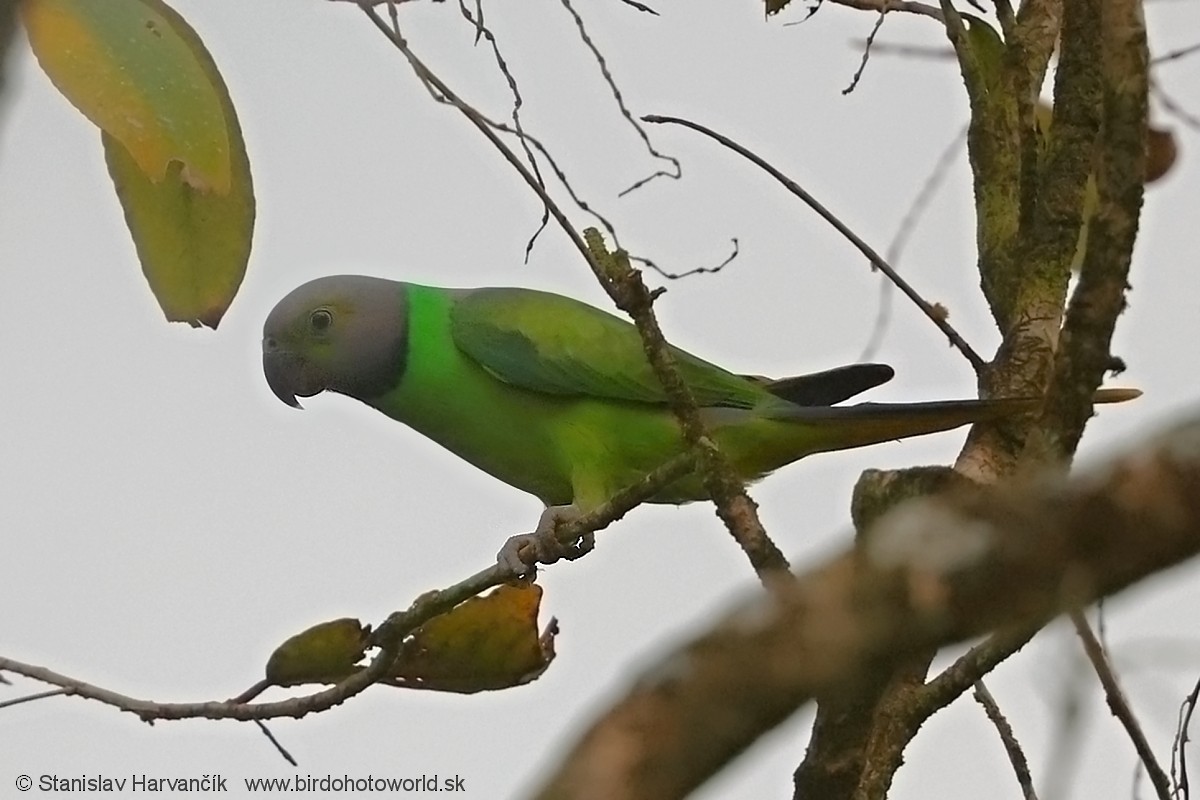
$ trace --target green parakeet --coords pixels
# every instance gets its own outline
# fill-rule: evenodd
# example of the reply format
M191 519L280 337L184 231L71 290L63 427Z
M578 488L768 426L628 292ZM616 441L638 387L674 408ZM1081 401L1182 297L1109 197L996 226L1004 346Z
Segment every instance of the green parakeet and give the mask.
M283 298L266 319L262 346L265 378L276 396L289 405L325 390L349 395L409 426L498 479L538 497L548 507L534 535L513 538L501 553L502 562L523 573L516 550L532 538L539 555L553 559L552 533L557 520L590 510L682 450L681 432L643 352L640 337L632 323L568 297L522 288L447 289L349 275L324 277L302 285ZM890 379L894 371L884 364L861 364L780 381L736 374L675 348L672 352L714 438L743 480L754 481L803 456L935 432L1033 408L1033 400L958 401L840 406L833 405ZM699 476L691 475L665 488L651 501L676 504L708 498Z

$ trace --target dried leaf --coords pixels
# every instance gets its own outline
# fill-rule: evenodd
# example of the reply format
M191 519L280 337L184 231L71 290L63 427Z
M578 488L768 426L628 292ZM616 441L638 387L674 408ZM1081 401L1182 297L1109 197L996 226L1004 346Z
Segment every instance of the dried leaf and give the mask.
M536 584L506 584L485 596L470 599L448 613L430 620L405 642L389 681L398 686L467 693L506 688L530 682L542 674L554 657L553 641L557 628L553 620L543 636L539 637L537 619L542 591Z

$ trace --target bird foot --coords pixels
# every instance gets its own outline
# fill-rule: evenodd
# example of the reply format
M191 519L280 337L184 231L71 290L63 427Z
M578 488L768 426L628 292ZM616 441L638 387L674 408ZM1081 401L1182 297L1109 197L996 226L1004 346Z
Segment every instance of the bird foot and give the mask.
M515 576L533 576L538 564L552 564L562 559L575 560L594 549L594 532L586 532L572 543L563 543L556 537L559 525L570 522L583 515L575 505L549 506L543 512L534 532L512 536L505 543L497 555L497 563ZM526 553L526 558L522 558L522 550Z

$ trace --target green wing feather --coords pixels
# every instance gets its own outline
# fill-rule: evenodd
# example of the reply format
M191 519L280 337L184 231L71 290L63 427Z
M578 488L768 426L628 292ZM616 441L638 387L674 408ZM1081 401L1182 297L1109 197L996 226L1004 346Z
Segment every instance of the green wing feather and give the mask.
M639 333L631 323L569 297L515 287L468 290L457 298L451 312L452 337L456 346L495 377L523 389L552 395L590 397L660 405L666 403L665 393L645 358ZM751 408L778 400L756 384L676 348L671 348L683 377L701 407Z

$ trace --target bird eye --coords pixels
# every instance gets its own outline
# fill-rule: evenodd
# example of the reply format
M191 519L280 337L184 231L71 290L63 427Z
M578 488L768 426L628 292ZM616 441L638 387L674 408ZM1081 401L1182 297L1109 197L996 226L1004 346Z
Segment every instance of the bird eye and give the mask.
M332 313L327 309L322 308L314 310L310 315L309 320L310 329L316 333L325 333L330 327L333 320Z

